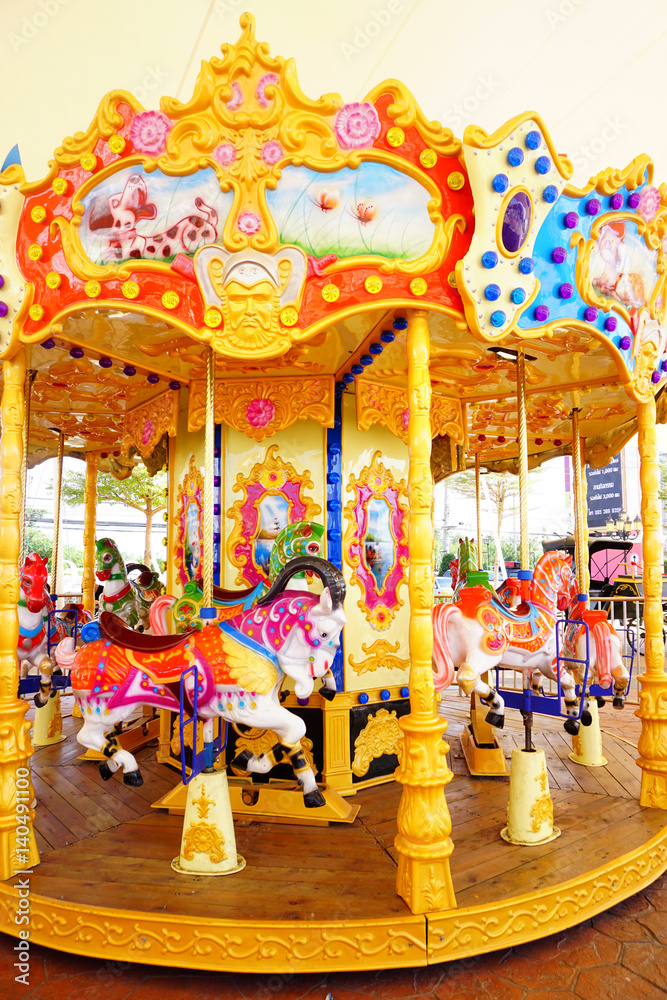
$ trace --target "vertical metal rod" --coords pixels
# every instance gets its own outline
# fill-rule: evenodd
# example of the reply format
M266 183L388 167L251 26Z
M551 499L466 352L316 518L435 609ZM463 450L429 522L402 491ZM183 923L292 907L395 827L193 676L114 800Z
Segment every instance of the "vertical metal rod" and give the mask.
M57 463L54 493L54 532L51 563L51 594L57 594L57 580L60 543L60 532L62 497L62 479L64 452L64 433L59 430Z
M577 572L577 580L579 591L582 595L587 593L587 555L585 549L585 538L582 479L581 443L579 420L579 408L574 408L572 412L572 451L574 490L575 520L575 537Z
M479 453L475 453L475 479L476 501L477 533L477 568L482 569L482 549L481 526L481 508L480 477L480 464Z
M215 357L213 349L208 347L206 358L206 402L204 462L205 466L203 506L203 609L213 609L213 572L214 550L213 530L214 506L214 441L215 419Z
M519 348L517 356L517 382L519 469L520 507L520 561L522 570L530 570L530 557L528 523L528 497L527 493L528 459L527 422L525 384L525 361L523 349Z
M22 488L21 530L20 563L24 561L26 554L26 537L27 533L26 516L27 500L26 502L27 486L28 454L30 419L30 409L32 384L36 376L37 372L33 370L28 370L25 381L24 392L23 448L23 452L21 472Z
M89 451L86 455L86 465L84 499L83 564L82 583L82 599L84 607L92 616L95 612L95 544L96 522L98 455Z

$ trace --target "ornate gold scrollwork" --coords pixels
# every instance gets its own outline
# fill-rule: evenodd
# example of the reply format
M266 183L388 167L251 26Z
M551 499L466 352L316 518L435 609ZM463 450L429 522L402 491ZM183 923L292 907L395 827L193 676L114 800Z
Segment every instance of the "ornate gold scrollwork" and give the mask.
M403 735L398 720L396 711L389 712L385 709L379 709L375 715L370 716L366 726L355 740L355 755L351 767L353 773L358 777L362 777L367 772L372 760L384 755L395 754L401 756L403 741Z

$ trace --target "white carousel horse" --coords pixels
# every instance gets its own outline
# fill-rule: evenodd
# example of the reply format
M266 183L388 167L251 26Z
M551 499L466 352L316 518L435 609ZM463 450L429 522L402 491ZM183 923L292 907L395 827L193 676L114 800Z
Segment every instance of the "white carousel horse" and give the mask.
M581 619L581 624L574 622L565 626L564 656L584 660L586 656L586 638L584 620L589 626L589 660L588 685L596 683L607 689L613 681L613 708L623 709L630 678L622 657L622 643L616 631L607 617L607 613L601 610L592 610L582 611L580 603L575 598L568 612L569 619ZM578 671L580 684L583 682L583 669L581 665Z
M19 571L20 590L18 606L19 632L17 651L21 678L26 677L32 669L40 669L40 692L35 695L35 703L39 708L46 704L50 693L53 665L48 655L49 637L54 644L65 636L65 631L52 616L49 624L49 612L53 611L54 606L47 588L47 569L48 557L41 558L37 553L31 553L25 559Z
M128 577L124 561L115 542L108 537L96 541L96 576L103 585L103 591L99 599L99 609L117 615L131 628L139 627L146 630L149 626L149 615L151 604L162 588L155 574L150 571L141 575L137 581L131 581Z
M458 667L457 681L461 690L468 695L474 690L489 707L487 722L499 728L504 725L504 700L495 690L482 680L481 676L500 664L522 671L550 667L555 656L555 623L558 610L565 610L571 598L573 586L571 558L562 552L550 552L541 557L535 568L531 588L531 600L512 611L486 588L479 586L463 589L456 604L435 606L433 610L434 645L433 660L436 690L442 690L451 683ZM568 708L568 714L576 714L576 701ZM567 676L566 681L571 681L572 693L574 689L574 679ZM565 687L563 674L561 670L561 684Z
M346 619L343 607L345 585L341 571L323 559L303 557L291 561L258 604L229 621L219 622L187 635L149 636L130 631L113 615L103 613L98 620L103 636L74 653L71 639L64 640L55 652L60 665L71 667L71 684L85 722L76 739L85 747L101 751L109 758L99 768L106 780L122 765L125 784L136 785L143 783L135 756L119 747L114 737L106 735L114 726L127 720L139 704L178 711L180 677L194 665L197 669L183 683L190 712L193 708L194 687L197 683L197 714L202 721L221 717L232 723L276 731L279 740L269 752L256 756L244 751L231 762L234 769L266 774L282 757L287 756L301 785L306 806L317 807L325 804L300 745L307 729L302 719L282 706L278 697L285 675L294 679L296 697L306 698L313 692L314 678L323 678L322 694L329 699L335 695L335 681L330 671ZM292 576L305 570L316 573L326 587L320 595L284 589Z

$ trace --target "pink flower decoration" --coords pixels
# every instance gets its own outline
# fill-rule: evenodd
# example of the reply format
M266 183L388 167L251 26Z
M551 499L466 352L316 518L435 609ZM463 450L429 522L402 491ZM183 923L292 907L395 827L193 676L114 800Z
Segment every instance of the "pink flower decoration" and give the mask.
M380 132L380 121L374 106L367 102L362 103L354 102L343 106L335 117L334 126L340 145L346 148L354 148L370 145Z
M214 156L221 165L227 166L236 160L236 148L230 143L225 143L218 146L214 152Z
M147 418L144 423L142 431L142 444L146 445L150 440L155 428L153 421L149 418Z
M240 214L237 221L237 226L239 231L247 235L252 235L258 232L261 227L261 221L257 214L248 211Z
M641 191L638 210L646 222L652 221L658 212L660 205L660 194L657 188L651 186L647 186Z
M228 110L233 111L237 110L243 103L244 98L240 86L236 81L232 85L232 98L227 103Z
M270 400L262 398L257 398L249 403L246 410L246 417L251 425L257 427L265 427L272 421L275 415L275 406Z
M279 142L273 140L268 142L263 146L262 153L263 160L268 164L273 165L283 158L284 152Z
M171 121L162 112L148 111L136 115L131 125L130 136L135 149L148 155L157 156L164 152L168 135L172 127Z
M265 88L269 85L277 85L279 82L279 77L274 73L268 73L261 77L256 89L256 96L259 103L262 107L267 108L269 107L269 100L266 95Z
M402 416L402 423L403 429L407 431L409 422L409 409L404 409Z

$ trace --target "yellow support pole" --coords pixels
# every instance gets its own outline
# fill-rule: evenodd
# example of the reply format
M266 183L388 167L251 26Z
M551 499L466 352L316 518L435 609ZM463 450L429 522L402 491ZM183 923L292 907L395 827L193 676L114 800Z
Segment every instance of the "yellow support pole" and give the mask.
M436 713L435 693L431 663L433 642L432 615L434 587L433 566L432 476L430 467L431 429L430 341L426 311L419 310L409 313L407 327L409 490L410 516L409 532L410 660L410 714L401 718L399 723L404 734L400 759L395 778L403 787L397 818L398 834L394 842L398 854L397 891L414 914L456 907L449 862L453 846L451 839L451 820L443 789L453 777L446 760L448 745L441 739L448 725Z
M517 397L518 431L519 484L520 490L520 555L521 571L530 571L530 555L528 521L528 458L527 423L525 380L525 361L523 349L519 348L517 355ZM526 593L524 600L528 599Z
M214 502L214 444L215 422L214 412L215 406L215 358L213 349L208 347L206 358L206 405L205 428L203 519L203 609L213 609L213 572L214 550L213 534Z
M0 479L2 486L0 497L0 880L7 880L17 871L30 868L40 861L33 830L34 812L30 805L34 794L30 780L29 759L33 752L29 736L30 725L25 719L27 703L17 698L19 674L17 653L19 622L18 617L19 584L18 569L21 539L23 428L24 413L25 351L21 348L13 359L3 361L4 389L1 402Z
M637 762L642 771L640 801L641 806L667 809L667 677L664 672L664 647L662 635L662 551L659 491L660 480L657 452L655 399L651 397L647 402L638 402L637 407L640 465L643 573L645 644L645 672L638 677L640 687L639 708L635 714L642 720L642 729L638 744L639 758Z
M94 453L86 453L86 469L84 495L83 569L82 578L82 599L85 610L94 616L95 610L95 546L97 491L98 455Z
M24 387L24 408L23 431L23 452L21 472L22 491L21 534L20 562L22 563L27 554L26 547L26 536L27 532L26 515L27 478L28 466L28 453L30 418L30 408L32 384L36 376L37 372L33 370L29 370L26 375Z

